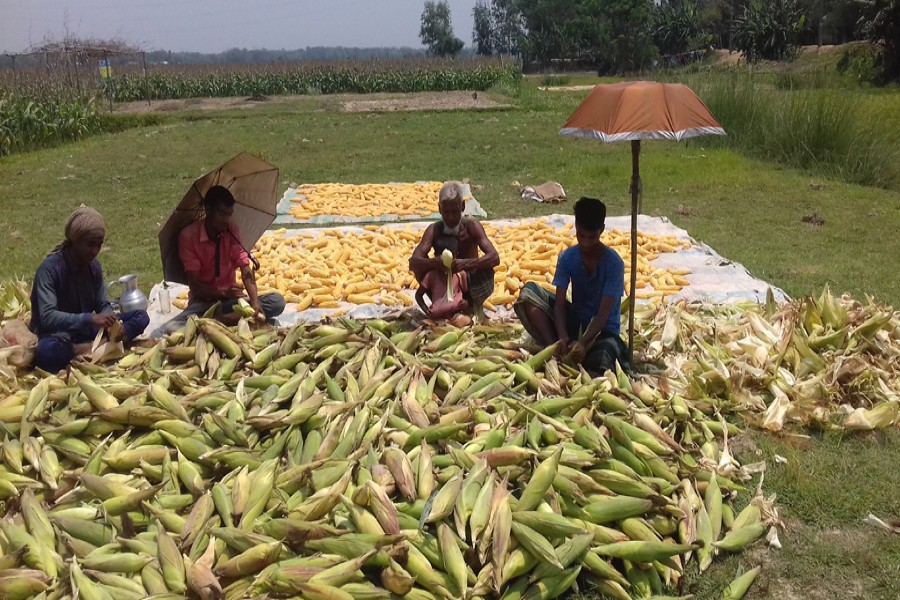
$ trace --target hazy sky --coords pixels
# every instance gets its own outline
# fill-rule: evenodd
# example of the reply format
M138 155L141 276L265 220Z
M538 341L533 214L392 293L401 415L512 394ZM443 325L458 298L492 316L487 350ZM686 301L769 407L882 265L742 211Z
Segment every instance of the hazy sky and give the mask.
M59 40L67 29L79 37L104 39L117 38L136 44L147 50L219 52L234 47L253 49L294 49L309 46L350 46L365 47L398 46L421 47L418 34L424 0L0 0L0 52L17 52L41 43L48 34ZM449 0L454 33L470 47L473 27L472 10L476 0Z

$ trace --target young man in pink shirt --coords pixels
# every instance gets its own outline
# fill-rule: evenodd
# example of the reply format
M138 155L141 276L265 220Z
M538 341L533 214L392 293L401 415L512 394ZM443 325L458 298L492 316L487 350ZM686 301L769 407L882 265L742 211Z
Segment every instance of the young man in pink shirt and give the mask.
M187 275L190 292L188 305L184 311L169 322L166 329L170 331L176 330L185 324L190 316L203 314L217 302L222 302L215 318L227 325L236 325L240 318L233 310L239 299L246 297L250 305L258 315L269 321L281 314L286 306L282 294L272 293L259 296L249 254L242 245L239 229L232 220L235 200L230 191L222 186L213 186L207 192L203 201L206 217L185 227L179 234L179 256ZM236 272L240 270L243 288L236 283Z

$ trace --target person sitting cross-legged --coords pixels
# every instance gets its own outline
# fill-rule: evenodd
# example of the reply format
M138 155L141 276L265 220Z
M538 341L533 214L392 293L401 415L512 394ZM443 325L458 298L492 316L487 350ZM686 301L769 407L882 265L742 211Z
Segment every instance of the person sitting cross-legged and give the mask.
M471 309L476 317L483 318L483 304L494 292L494 268L500 264L499 254L487 236L483 226L475 219L464 216L465 202L460 184L456 182L447 182L440 188L438 204L441 219L426 228L409 261L409 266L420 288L429 274L445 280L448 272L465 274L464 298L467 307L454 312ZM445 267L442 258L443 251L449 251L453 258L450 268Z
M538 343L546 347L558 342L557 354L585 367L588 371L601 374L609 369L614 369L617 360L623 368L627 368L627 347L620 336L620 306L624 291L624 262L616 252L602 243L600 238L605 226L606 207L600 200L582 197L575 205L575 229L577 244L562 251L559 257L553 281L556 290L554 295L533 282L526 283L514 305L514 310L527 331ZM571 284L571 302L567 299L567 293Z
M105 239L106 227L102 216L91 207L80 207L71 214L65 227L65 239L42 261L35 274L31 295L32 311L30 327L38 337L33 366L55 374L65 368L74 357L90 353L93 341L100 330L114 331L117 320L121 325L120 341L129 342L141 334L149 323L149 314L143 310L130 311L117 315L108 299L101 266L97 258Z
M239 300L246 297L256 315L270 322L285 310L285 298L277 292L259 295L249 254L242 244L239 231L232 219L235 201L231 192L223 186L213 186L208 190L203 199L205 218L196 221L185 227L179 234L179 256L187 276L189 288L188 307L164 326L167 331L174 331L184 326L191 315L203 315L218 301L221 305L214 316L225 325L236 325L241 317L234 309ZM236 272L239 268L244 289L236 284Z

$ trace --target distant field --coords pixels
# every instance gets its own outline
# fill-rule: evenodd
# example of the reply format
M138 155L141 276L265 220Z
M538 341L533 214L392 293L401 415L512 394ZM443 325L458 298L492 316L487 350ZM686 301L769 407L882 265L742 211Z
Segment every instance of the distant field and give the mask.
M0 156L50 146L107 131L118 131L130 121L108 117L104 112L113 110L112 102L146 102L203 98L227 98L242 97L248 102L263 101L269 96L339 94L437 92L464 90L482 91L499 84L516 84L521 76L520 64L484 58L449 60L426 58L399 60L318 63L302 62L267 64L201 65L186 66L152 65L145 71L140 63L116 67L110 77L101 79L96 69L83 67L79 70L76 63L95 64L95 58L84 56L76 60L61 61L56 57L53 68L41 65L15 69L0 69Z
M412 92L469 89L483 90L505 79L519 77L522 72L518 63L488 58L445 59L419 58L361 61L251 63L204 65L181 65L151 64L146 68L138 61L114 67L109 77L102 79L96 69L84 67L79 71L63 61L48 69L41 65L16 69L0 68L0 91L33 97L64 97L97 95L118 102L188 98L301 94ZM82 56L81 61L94 64L95 60Z

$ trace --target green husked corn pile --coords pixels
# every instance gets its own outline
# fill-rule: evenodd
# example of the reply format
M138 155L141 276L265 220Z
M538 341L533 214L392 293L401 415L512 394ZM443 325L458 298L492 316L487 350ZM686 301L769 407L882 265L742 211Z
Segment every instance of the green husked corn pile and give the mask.
M639 598L676 592L683 567L693 559L704 571L718 553L739 552L780 522L771 501L758 495L744 508L731 503L755 468L739 465L727 448L737 419L771 431L795 423L870 430L900 423L900 314L880 305L832 297L827 291L819 298L761 305L638 307L638 343L643 359L661 370L630 382L621 372L594 379L552 358L552 348L531 356L518 341L523 331L516 325L423 331L399 322L345 320L278 331L251 331L245 322L231 329L201 318L149 349L137 349L110 368L79 363L65 380L17 372L3 361L10 349L0 350L0 421L3 439L0 469L0 598L240 598L253 596L319 598L551 598L578 584L610 598ZM24 286L0 283L0 320L26 316L29 308ZM742 597L760 570L756 567L737 577L722 593L730 600Z
M739 551L763 535L776 514L761 497L739 511L728 502L748 476L731 459L714 462L699 447L718 447L727 427L709 403L671 402L647 409L648 387L637 390L622 374L593 379L550 358L553 348L531 356L519 348L520 326L402 332L400 323L344 321L280 331L225 328L212 320L197 320L152 348L127 355L113 369L84 364L72 369L69 379L24 377L0 405L4 434L0 491L5 505L1 539L0 596L7 598L240 598L258 595L315 599L552 598L579 583L614 598L644 597L676 589L685 562L696 559L704 570L718 553Z
M668 308L638 307L636 314L637 347L642 348L645 362L665 364L666 396L680 395L690 400L714 403L716 410L726 416L740 414L753 426L776 432L791 424L855 430L871 430L900 425L900 313L869 298L865 304L845 296L837 299L826 289L818 299L809 297L778 305L770 299L764 306L749 302L721 306L697 305L688 308L671 304ZM652 387L660 388L660 379L644 378Z

